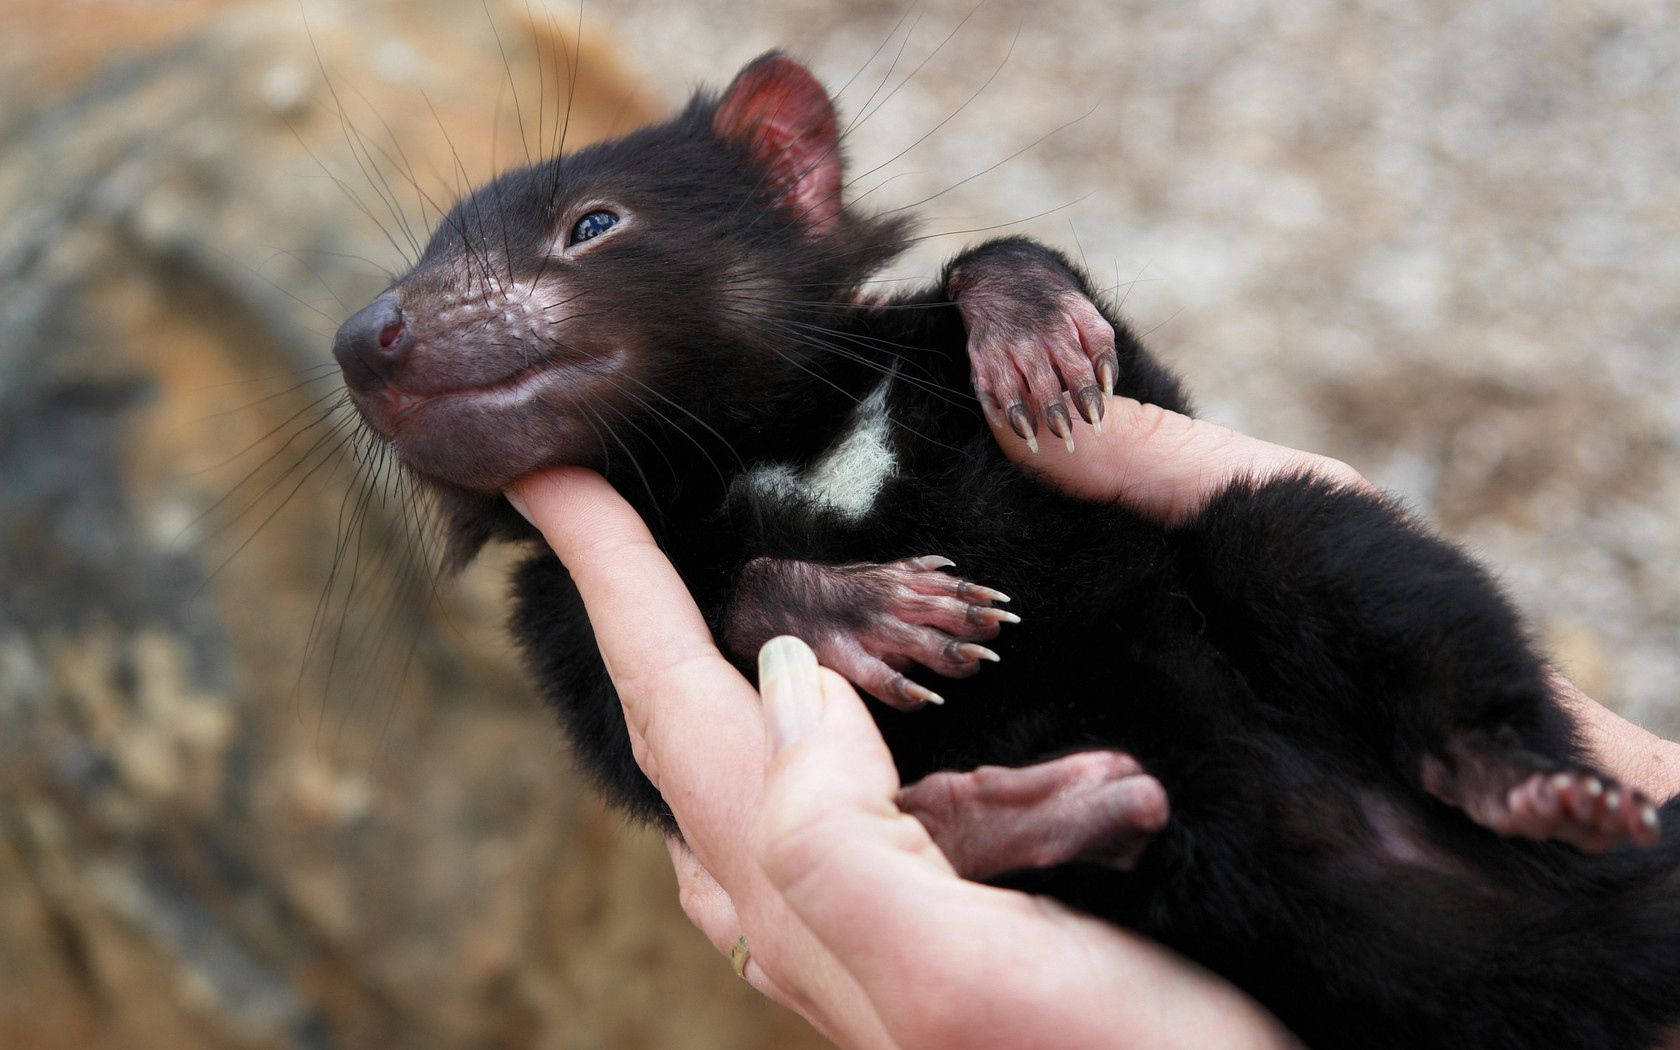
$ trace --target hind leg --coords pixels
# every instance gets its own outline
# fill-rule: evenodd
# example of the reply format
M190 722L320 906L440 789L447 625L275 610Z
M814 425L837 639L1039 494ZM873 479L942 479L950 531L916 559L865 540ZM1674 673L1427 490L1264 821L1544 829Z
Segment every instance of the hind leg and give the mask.
M1164 788L1129 756L1113 751L1084 751L1022 768L986 766L967 772L937 772L901 789L898 806L921 822L960 875L977 881L1010 871L1044 868L1075 861L1127 870L1133 866L1156 832L1165 826L1170 812Z
M1590 851L1657 841L1660 819L1650 801L1587 769L1577 752L1573 728L1514 612L1487 577L1463 554L1406 520L1396 508L1375 497L1299 476L1261 484L1235 483L1182 531L1188 571L1197 579L1194 598L1216 636L1277 713L1352 755L1375 747L1401 778L1500 834L1562 841Z
M1465 732L1449 738L1441 755L1425 755L1421 768L1422 786L1433 796L1464 811L1472 820L1504 836L1566 842L1586 852L1602 852L1630 842L1642 846L1656 845L1661 833L1658 807L1647 797L1591 770L1560 765L1524 750L1512 735Z

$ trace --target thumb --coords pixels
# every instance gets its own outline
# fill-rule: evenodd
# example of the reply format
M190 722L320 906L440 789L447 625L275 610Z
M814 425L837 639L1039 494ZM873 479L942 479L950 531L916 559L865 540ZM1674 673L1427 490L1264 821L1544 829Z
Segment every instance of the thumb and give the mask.
M860 697L842 677L817 665L815 654L799 639L783 636L770 640L760 651L760 689L773 756L766 771L756 831L759 857L767 874L801 911L799 898L824 896L837 885L877 884L886 870L918 866L948 876L952 870L917 819L900 811L895 801L900 782L891 755ZM835 902L823 898L819 906L826 908Z
M1370 489L1372 485L1348 464L1328 457L1273 444L1218 425L1121 396L1107 399L1100 433L1081 427L1074 452L1048 441L1034 454L1019 436L997 425L992 430L1004 451L1014 462L1067 493L1092 500L1118 503L1165 524L1176 524L1194 516L1211 498L1241 477L1262 481L1281 476L1307 474L1350 487Z

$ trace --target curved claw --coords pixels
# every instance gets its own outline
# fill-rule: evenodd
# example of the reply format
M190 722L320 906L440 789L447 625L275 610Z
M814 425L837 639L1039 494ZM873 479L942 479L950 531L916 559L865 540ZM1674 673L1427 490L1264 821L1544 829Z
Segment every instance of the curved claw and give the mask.
M983 663L1000 660L998 652L978 642L998 637L1005 625L1020 623L1021 617L992 603L1009 601L1006 594L948 573L955 563L942 555L923 555L884 564L829 565L765 557L749 563L723 634L728 647L739 656L756 650L756 645L774 634L789 633L808 639L822 662L882 702L906 711L945 701L938 693L907 678L903 670L915 664L947 677L960 678L976 674Z
M999 254L962 263L960 279L953 278L954 299L965 320L975 390L986 418L995 427L1006 425L1036 454L1040 421L1073 452L1073 413L1100 433L1106 396L1113 392L1118 376L1115 329L1065 272L1040 259Z

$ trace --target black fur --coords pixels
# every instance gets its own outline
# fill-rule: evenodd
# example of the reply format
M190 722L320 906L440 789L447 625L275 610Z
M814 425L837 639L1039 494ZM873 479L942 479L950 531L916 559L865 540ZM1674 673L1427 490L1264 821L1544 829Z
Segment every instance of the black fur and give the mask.
M972 580L1009 592L1024 620L998 641L1004 660L968 679L930 681L949 702L915 712L874 709L904 778L987 763L1018 765L1074 750L1113 746L1132 753L1166 786L1174 816L1131 873L1075 864L1011 880L1149 934L1243 986L1314 1047L1650 1048L1680 1014L1680 803L1665 808L1668 844L1589 857L1567 846L1500 839L1421 790L1419 765L1459 740L1482 737L1561 765L1576 762L1577 744L1516 615L1481 570L1384 501L1304 477L1232 485L1193 520L1168 529L1121 508L1075 500L1042 486L1003 457L967 392L966 332L943 284L887 303L860 304L864 281L902 245L903 227L844 214L838 228L815 235L772 193L749 153L713 132L716 99L701 97L671 123L503 177L457 209L417 272L505 246L510 271L536 282L541 250L573 200L627 201L638 222L566 271L575 305L556 343L569 349L604 331L634 349L624 364L643 392L587 407L612 433L585 449L507 450L520 471L551 461L596 465L640 510L720 636L741 566L763 554L832 564L944 553ZM512 630L585 765L608 795L636 817L670 826L668 810L633 762L623 721L573 584L548 550L536 548L517 575ZM864 519L851 521L823 507L763 498L741 479L755 463L810 463L843 428L855 403L886 378L899 469ZM533 539L485 480L430 472L450 503L456 551L465 558L488 537ZM1179 385L1116 319L1121 394L1187 411ZM954 263L1000 255L1062 273L1116 317L1067 259L1024 240L985 245ZM750 674L752 652L729 654ZM503 242L503 217L523 232Z

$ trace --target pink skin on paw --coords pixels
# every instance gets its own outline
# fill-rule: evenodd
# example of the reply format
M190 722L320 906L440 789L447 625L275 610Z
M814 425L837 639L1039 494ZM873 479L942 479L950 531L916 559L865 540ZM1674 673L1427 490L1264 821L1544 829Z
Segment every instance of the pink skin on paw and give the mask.
M1519 772L1496 760L1467 754L1461 758L1456 776L1440 759L1426 757L1422 770L1422 784L1431 794L1462 809L1474 821L1501 835L1563 842L1589 853L1603 852L1626 844L1647 847L1657 844L1662 833L1657 805L1640 793L1620 787L1607 778L1582 770Z
M1021 768L987 766L968 772L937 772L900 790L898 806L918 819L960 875L980 880L1007 871L1041 868L1076 861L1103 864L1122 869L1133 867L1155 833L1166 825L1171 811L1164 788L1129 756L1116 751L1088 751Z
M834 631L814 644L819 660L882 701L905 711L944 701L939 695L909 680L902 671L915 663L947 677L960 678L976 674L983 662L998 662L999 654L977 642L995 637L1004 623L1018 622L1019 617L992 604L1008 596L941 571L952 564L947 559L930 555L867 568L882 584L881 603L861 629Z
M995 425L1007 424L1036 451L1040 422L1072 450L1073 442L1070 409L1100 432L1105 396L1112 393L1118 375L1114 328L1085 296L1071 286L1064 275L1045 269L1022 270L999 261L965 264L952 280L955 300L967 327L974 386L984 412ZM1029 295L1037 300L1029 309L1022 302Z
M806 639L822 662L877 699L904 711L944 702L937 693L909 679L903 672L916 664L947 677L960 678L976 674L983 663L999 661L999 653L980 643L998 636L1004 624L1020 622L1018 615L996 606L1009 596L945 572L953 563L942 556L924 556L883 564L860 563L834 566L772 558L755 559L744 574L751 586L732 610L725 640L737 653L750 653L775 634L789 633Z
M1578 772L1535 773L1508 791L1505 801L1506 817L1495 822L1494 830L1509 835L1566 842L1585 852L1603 852L1627 843L1648 847L1659 842L1661 829L1656 805L1640 794L1609 783L1594 775Z

